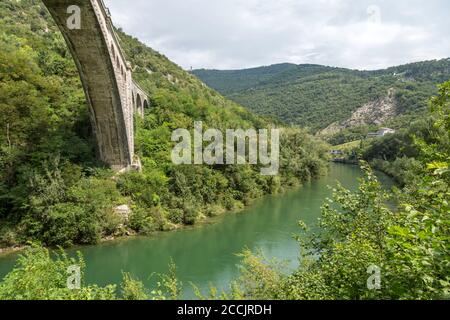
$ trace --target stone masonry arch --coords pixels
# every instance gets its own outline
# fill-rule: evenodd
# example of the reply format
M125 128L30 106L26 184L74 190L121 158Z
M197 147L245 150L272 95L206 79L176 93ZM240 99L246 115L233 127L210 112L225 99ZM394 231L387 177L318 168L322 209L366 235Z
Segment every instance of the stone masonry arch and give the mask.
M134 111L143 116L143 107L134 106L137 93L142 101L148 101L146 93L133 81L131 66L127 61L122 51L108 10L102 0L42 0L61 31L76 64L83 86L90 111L92 125L95 133L100 159L116 170L121 170L131 168L140 162L134 155ZM81 28L72 30L66 22L69 17L68 8L74 5L79 6L81 14Z

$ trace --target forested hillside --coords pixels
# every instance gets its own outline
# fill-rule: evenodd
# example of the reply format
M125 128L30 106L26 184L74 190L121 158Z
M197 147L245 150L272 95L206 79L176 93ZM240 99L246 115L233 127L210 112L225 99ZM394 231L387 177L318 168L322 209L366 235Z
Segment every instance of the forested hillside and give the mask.
M376 71L360 71L314 65L301 65L285 64L251 69L231 71L205 70L196 70L192 72L209 85L233 100L247 107L258 114L277 117L287 123L308 127L314 132L322 130L334 123L338 124L343 121L349 119L356 110L366 104L388 96L389 89L394 88L395 116L381 124L398 128L426 112L427 102L430 96L436 94L436 85L450 79L450 58L437 61L420 62ZM364 123L368 125L373 123Z
M172 164L170 156L173 145L171 138L172 131L178 128L192 129L194 121L203 121L205 128L271 128L273 123L226 99L171 62L167 58L119 30L123 48L134 69L133 76L149 94L151 107L146 111L144 119L137 118L136 145L143 164L143 171L117 175L97 160L86 100L74 62L59 31L41 1L34 0L8 1L0 2L0 247L18 246L32 240L51 246L96 243L103 238L173 229L185 224L190 224L225 211L239 209L265 194L281 192L283 188L299 184L326 171L325 145L301 130L283 130L280 175L274 177L260 176L259 168L248 166L176 166ZM128 205L133 211L127 220L113 209L120 205Z
M47 247L93 244L107 238L172 230L197 223L230 210L238 210L265 194L275 194L319 176L326 171L329 145L301 129L286 127L281 132L280 171L279 176L262 176L258 166L174 165L170 158L173 145L170 134L177 128L193 129L193 121L203 121L204 128L269 128L279 125L268 118L254 114L211 89L159 53L118 29L120 40L133 69L133 76L149 95L150 105L143 118L136 116L136 148L144 170L119 174L98 161L86 100L74 62L61 35L44 6L37 0L2 0L0 4L0 248L27 247L10 273L0 280L0 300L73 299L97 299L163 300L181 298L182 284L177 278L175 263L171 263L168 274L156 278L156 287L148 289L130 274L124 272L120 293L115 285L102 286L82 281L80 289L69 289L68 269L77 264L85 275L86 266L82 255L58 254ZM450 81L435 87L434 83L449 79L449 59L412 64L380 71L364 72L310 65L282 65L248 71L229 72L226 80L215 79L216 85L233 98L254 103L252 109L264 115L276 115L288 122L305 125L316 131L349 118L355 110L392 92L400 116L390 120L392 125L403 128L391 135L351 145L354 160L364 159L396 178L400 184L388 191L383 187L367 162L359 162L365 174L356 189L348 190L340 185L333 189L333 197L323 201L321 217L314 226L299 221L298 267L245 249L241 254L240 274L223 293L211 283L209 293L194 289L198 298L240 300L346 300L449 300L450 288ZM131 260L126 268L133 269L133 264L142 262L128 250L117 252ZM121 204L132 208L128 218L115 210ZM299 217L306 218L306 206L298 206ZM181 243L180 250L193 258L185 243ZM409 123L405 121L423 114L423 120ZM305 197L323 197L320 192L314 191ZM261 238L273 248L276 243L269 238ZM199 259L208 268L207 255ZM97 267L96 274L108 271ZM234 82L235 72L242 80ZM214 240L224 240L214 234Z
M308 226L303 222L299 222L299 266L295 271L283 261L267 258L261 252L255 253L247 249L241 253L240 276L230 283L226 291L222 291L210 284L210 292L195 291L198 299L260 300L448 300L450 296L449 241L450 229L449 208L450 184L450 81L440 86L439 95L431 101L432 108L426 125L415 125L415 128L427 127L427 134L413 131L403 134L404 155L414 156L414 167L407 170L410 179L405 179L403 189L394 188L391 193L385 190L366 162L360 163L365 174L356 191L348 190L340 185L334 189L333 198L325 200L318 226ZM19 258L15 267L0 283L0 299L52 299L113 300L118 299L141 300L157 300L180 299L184 285L178 280L174 264L170 265L168 274L160 276L156 288L146 289L144 284L128 273L124 273L120 296L115 285L100 287L96 285L83 285L81 290L69 290L66 282L67 268L75 263L86 268L82 255L75 259L70 259L64 253L53 260L47 249L32 246ZM379 145L369 149L394 159L402 154L396 149L380 149ZM367 276L376 271L381 275L378 282L372 277Z

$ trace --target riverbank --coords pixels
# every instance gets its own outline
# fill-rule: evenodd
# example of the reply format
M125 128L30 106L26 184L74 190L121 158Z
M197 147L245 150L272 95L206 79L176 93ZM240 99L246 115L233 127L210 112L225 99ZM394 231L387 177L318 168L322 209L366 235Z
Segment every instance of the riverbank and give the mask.
M151 232L147 234L139 233L128 227L126 229L125 234L114 236L111 235L102 237L98 243L88 244L85 245L75 244L66 248L66 249L75 248L73 247L79 248L92 246L129 239L140 236L143 237L149 237L170 233L174 231L187 230L204 226L216 223L229 214L237 213L241 213L246 210L250 209L256 204L269 197L280 197L301 187L306 183L311 183L309 182L305 182L294 185L282 187L278 193L274 194L266 194L259 198L250 199L252 200L246 205L242 203L231 210L227 210L224 208L217 214L213 216L208 216L202 213L194 225L178 224L171 223L166 230L160 230ZM27 245L17 245L13 246L0 248L0 257L18 253L27 248ZM331 168L328 168L326 174L315 178L312 181L318 180L328 175ZM50 249L56 249L52 247L47 247Z
M27 247L25 246L13 246L15 247L1 248L0 249L0 257L4 255L6 255L19 252L25 249Z
M304 184L298 188L290 189L278 195L270 195L256 200L249 206L242 210L230 212L217 217L209 218L196 225L180 228L171 232L159 232L146 236L137 236L120 238L95 245L77 246L67 250L69 256L76 256L77 250L82 253L87 266L86 273L86 284L120 284L122 280L122 271L131 273L134 277L144 281L147 287L153 287L157 277L148 278L150 274L166 273L171 259L177 266L177 276L186 286L183 298L195 298L189 283L195 283L204 292L208 292L209 282L221 289L227 290L230 281L240 275L237 266L241 261L237 254L247 248L255 251L260 249L265 256L288 262L284 265L290 270L298 266L298 244L291 235L301 233L297 221L302 220L314 230L321 213L320 209L326 198L331 196L332 191L328 186L335 187L338 180L344 186L352 190L357 188L361 172L358 167L338 164L330 164L330 169L327 175ZM15 264L16 255L11 255L0 258L0 278L12 270Z

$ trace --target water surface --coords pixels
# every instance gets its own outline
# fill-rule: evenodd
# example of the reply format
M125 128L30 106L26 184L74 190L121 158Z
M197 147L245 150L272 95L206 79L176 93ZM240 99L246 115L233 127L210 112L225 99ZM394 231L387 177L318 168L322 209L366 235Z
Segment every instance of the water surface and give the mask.
M245 248L260 249L267 256L289 261L289 267L295 267L298 263L298 246L292 235L299 232L298 221L302 220L311 225L315 223L320 214L320 208L325 198L330 196L331 192L328 186L335 186L338 180L346 187L354 190L357 186L357 179L362 175L360 169L356 166L332 164L330 174L286 194L264 198L242 212L222 216L213 223L183 230L158 234L148 237L139 237L91 246L78 248L83 254L87 265L86 282L100 285L119 284L122 278L122 271L129 272L150 286L156 278L148 279L152 273L166 273L171 257L178 268L178 276L185 286L185 298L194 298L189 282L193 282L205 291L211 283L220 288L227 288L227 284L238 275L237 265L240 259L235 255ZM0 257L0 278L11 270L14 263L15 255Z

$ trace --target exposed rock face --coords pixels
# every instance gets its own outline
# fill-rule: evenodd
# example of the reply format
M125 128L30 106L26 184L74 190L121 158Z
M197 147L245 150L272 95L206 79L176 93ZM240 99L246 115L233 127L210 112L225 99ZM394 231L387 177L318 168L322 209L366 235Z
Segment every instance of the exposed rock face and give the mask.
M397 107L395 101L395 91L392 87L388 92L387 96L365 104L354 112L350 118L341 122L335 122L319 133L322 135L330 135L347 128L373 124L380 125L384 123L388 120L396 116L398 113Z
M117 214L121 216L124 220L126 222L128 221L130 216L132 212L129 206L127 205L123 205L116 207L114 210Z

